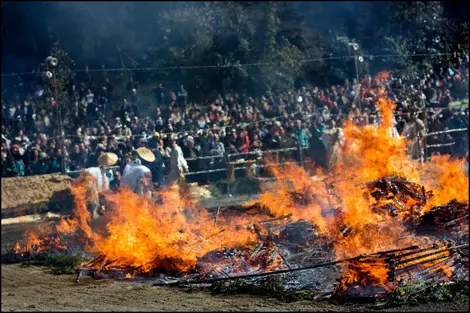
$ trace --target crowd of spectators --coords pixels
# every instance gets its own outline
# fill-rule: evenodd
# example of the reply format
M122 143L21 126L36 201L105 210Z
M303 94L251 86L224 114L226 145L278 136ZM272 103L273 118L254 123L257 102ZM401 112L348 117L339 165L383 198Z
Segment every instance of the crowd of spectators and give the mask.
M354 81L325 88L311 86L280 93L268 93L259 98L237 93L217 96L210 103L200 104L192 103L183 85L177 90L167 89L161 83L155 90L151 114L141 115L143 106L139 98L139 83L130 78L127 85L127 96L119 99L110 78L103 77L83 81L69 86L67 108L69 114L63 121L66 134L62 151L54 109L43 108L45 103L50 103L51 108L56 108L56 100L39 85L30 91L25 87L2 93L2 177L60 173L63 165L68 172L97 165L97 158L102 151L117 153L120 158L120 167L132 161L132 151L143 146L150 148L156 154L156 161L149 165L154 173L154 180L160 182L168 170L171 151L168 141L173 139L181 146L191 172L222 168L234 153L243 158L255 158L261 155L261 151L297 147L303 148L303 158L309 158L319 166L328 169L335 145L341 135L341 128L348 119L360 125L379 123L375 102L377 96L373 91L378 81L367 75L361 82ZM415 159L422 159L430 154L449 153L458 157L468 155L468 132L458 132L429 136L426 143L433 146L425 151L421 143L426 133L468 127L468 108L451 109L451 104L458 100L468 100L468 54L461 54L451 66L408 75L396 73L384 76L380 83L384 86L388 97L397 103L395 132L417 142L416 148L410 152ZM222 173L211 175L192 175L192 180L202 182L223 177ZM292 155L285 153L281 157L300 157L298 152Z

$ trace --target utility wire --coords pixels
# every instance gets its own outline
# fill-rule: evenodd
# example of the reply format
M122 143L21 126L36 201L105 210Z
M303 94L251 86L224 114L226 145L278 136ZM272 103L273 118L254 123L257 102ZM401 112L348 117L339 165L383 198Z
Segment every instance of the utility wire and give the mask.
M75 70L75 72L110 72L142 71L161 71L168 70L191 69L202 69L248 67L256 67L276 65L284 63L279 61L277 62L243 63L245 64L236 63L221 65L198 65L157 67L135 68L112 68L108 69L104 68L79 70ZM420 54L393 54L371 55L363 55L362 58L388 58L404 56L410 57L429 56L439 56L452 55L452 53L424 53ZM305 63L316 62L325 60L353 59L357 56L351 55L346 56L335 56L300 60L296 63ZM41 71L32 71L30 72L25 72L7 73L0 75L3 77L14 76L37 75L41 74Z

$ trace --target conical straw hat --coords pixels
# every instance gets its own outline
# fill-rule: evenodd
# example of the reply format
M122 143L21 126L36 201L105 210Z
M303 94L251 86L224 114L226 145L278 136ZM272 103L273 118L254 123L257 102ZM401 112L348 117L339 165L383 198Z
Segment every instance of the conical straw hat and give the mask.
M114 165L118 160L118 156L114 153L110 152L104 152L102 153L101 153L98 159L98 162L100 166L107 167Z
M136 151L140 157L144 160L148 162L154 162L156 158L152 151L147 148L143 147L136 149Z

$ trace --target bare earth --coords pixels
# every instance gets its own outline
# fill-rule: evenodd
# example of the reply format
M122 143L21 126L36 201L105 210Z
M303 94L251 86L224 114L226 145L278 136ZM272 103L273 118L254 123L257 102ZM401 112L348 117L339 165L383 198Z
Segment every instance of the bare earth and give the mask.
M189 292L173 287L156 287L130 281L97 281L90 279L86 279L77 284L74 275L53 275L48 273L48 269L40 267L22 267L18 265L6 265L2 264L1 282L2 298L1 311L168 311L324 311L330 311L355 312L368 310L367 306L351 305L335 305L324 302L302 301L291 303L286 303L265 297L245 295L213 295L205 291L195 291ZM401 312L405 311L440 312L468 312L468 303L445 303L441 304L437 303L418 307L406 307L396 308L388 311Z
M2 210L5 209L27 204L32 203L47 202L56 192L62 192L68 188L72 179L68 175L51 174L46 175L30 176L23 177L1 178L1 195L2 193L1 206Z

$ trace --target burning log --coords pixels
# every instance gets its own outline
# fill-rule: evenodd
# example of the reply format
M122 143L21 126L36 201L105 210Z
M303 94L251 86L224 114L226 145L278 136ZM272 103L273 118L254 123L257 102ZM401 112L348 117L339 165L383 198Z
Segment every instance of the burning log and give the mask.
M254 259L257 258L262 251L263 248L265 244L263 241L254 251L248 259L247 261L250 262Z
M409 263L413 261L421 260L430 256L433 256L444 253L448 256L450 255L450 252L448 251L436 251L434 252L422 255L408 259L391 262L390 267L390 268L394 268L397 266L398 266ZM421 264L425 262L430 262L428 261L422 261Z
M217 271L217 269L211 264L213 263L208 262L209 265L213 271L213 272L217 274L217 276L221 276L219 275L219 271ZM229 275L222 270L224 269L220 269L220 274L221 272L224 277L228 277Z
M409 280L414 279L418 277L421 277L421 279L426 280L430 278L434 278L435 274L433 273L438 273L436 272L441 271L446 268L452 266L456 263L452 264L450 263L455 259L451 258L448 258L441 261L434 265L423 270L417 272L417 273L410 275Z
M389 280L392 280L397 277L403 275L410 275L410 271L412 270L421 269L424 264L431 263L444 260L448 260L451 259L451 255L444 255L435 258L418 262L399 269L393 269L392 268L390 272L388 272L388 276Z
M453 200L447 204L443 206L439 206L432 209L421 217L421 222L422 226L436 226L442 229L451 225L460 226L466 224L466 220L468 220L469 212L469 205Z
M450 268L450 263L453 259L453 252L458 249L469 245L464 245L456 246L451 243L446 243L443 245L433 245L429 247L421 249L406 249L411 252L406 252L406 250L390 251L367 258L352 261L348 266L348 270L344 275L334 294L339 297L347 297L352 294L364 296L364 293L374 297L378 296L378 290L382 290L381 294L383 295L391 291L397 286L394 282L399 281L409 282L417 278L424 278L429 279L435 273L444 272ZM445 275L441 275L439 279L447 279ZM430 253L423 253L431 250L435 250Z
M289 219L292 215L293 214L289 214L285 215L281 215L283 216L273 218L260 221L258 222L261 223L270 223L278 221L283 221L281 220Z
M379 252L371 254L365 255L360 255L355 257L338 260L329 262L321 263L295 268L285 269L258 273L245 275L231 276L223 278L218 278L203 280L183 280L171 283L155 284L153 285L172 285L189 284L212 283L225 280L244 279L267 276L272 275L281 274L299 271L323 267L336 265L342 263L355 261L359 261L365 259L373 257L381 257L397 250L391 250L389 251ZM405 248L401 250L412 249L416 249L416 246Z
M289 263L279 250L278 248L278 254L281 259L288 269L291 269L291 267Z
M387 266L390 270L388 273L388 279L392 281L404 275L408 275L411 278L409 279L417 277L434 270L443 270L443 266L447 264L453 259L453 252L459 249L464 247L468 247L468 243L467 245L452 246L450 247L442 246L438 248L433 248L438 251L436 251L408 259L391 262L388 259L389 265ZM420 269L426 264L434 262L439 262L423 269ZM422 253L424 251L428 251L434 247L424 249L420 249L419 253ZM408 264L409 265L398 268L394 266ZM430 259L428 258L432 256L438 256L434 258ZM413 261L417 261L411 264L409 263ZM447 247L442 250L441 247ZM413 272L414 270L418 270L418 272Z
M454 223L462 221L469 218L468 214L466 215L465 215L461 217L450 221L444 224L444 226L448 226L454 224ZM462 226L467 226L468 228L468 225L464 225Z
M380 179L364 183L368 190L370 195L377 201L374 207L374 211L387 210L392 216L400 215L406 220L411 221L414 226L416 220L420 217L420 213L428 201L433 195L431 191L427 192L426 191L423 186L409 181L404 178L395 176L388 176Z
M427 251L434 250L445 251L443 250L438 250L442 248L448 248L450 247L454 244L450 242L449 243L445 243L440 245L436 244L434 244L428 247L420 249L414 249L414 251L409 252L401 254L403 252L408 251L403 249L398 249L394 250L394 252L389 253L387 258L386 259L387 262L389 262L396 259L400 259L405 257L422 253ZM407 250L411 250L413 249L409 249ZM418 246L413 246L416 247ZM398 253L400 254L395 254Z
M216 213L214 221L214 227L217 223L217 221L220 210L220 207L218 207Z
M52 227L53 229L56 233L59 239L66 248L69 253L74 253L74 249L73 248L62 235L58 230L55 224L52 224Z

